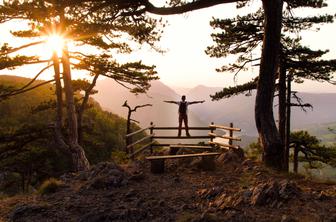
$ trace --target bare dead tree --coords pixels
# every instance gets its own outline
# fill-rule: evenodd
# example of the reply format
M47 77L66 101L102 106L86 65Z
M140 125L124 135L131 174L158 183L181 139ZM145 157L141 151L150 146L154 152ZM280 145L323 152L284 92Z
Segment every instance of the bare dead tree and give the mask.
M142 108L148 106L152 106L152 104L148 104L140 105L135 106L133 109L128 105L127 100L126 100L122 106L128 108L127 123L126 131L126 135L130 133L131 133L131 121L139 123L139 122L133 119L131 119L131 116L134 111L135 113L138 108ZM126 143L125 152L128 153L129 153L129 149L128 151L127 146L128 145L132 143L132 138L130 137L126 137Z

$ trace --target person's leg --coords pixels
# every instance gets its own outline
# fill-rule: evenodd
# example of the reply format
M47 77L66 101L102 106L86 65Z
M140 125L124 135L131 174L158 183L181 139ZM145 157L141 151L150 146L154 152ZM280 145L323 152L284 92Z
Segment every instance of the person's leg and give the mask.
M182 136L181 135L182 123L182 119L183 121L182 115L179 115L178 122L179 122L178 129L178 137Z
M190 137L188 136L190 136L189 132L188 121L188 116L186 115L185 114L183 119L184 119L185 128L186 132L186 136Z

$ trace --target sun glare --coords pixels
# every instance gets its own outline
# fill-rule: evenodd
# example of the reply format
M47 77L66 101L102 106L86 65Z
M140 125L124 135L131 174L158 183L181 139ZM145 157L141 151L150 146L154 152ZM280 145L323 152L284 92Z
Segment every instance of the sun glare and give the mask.
M50 51L51 55L54 52L56 52L59 57L62 55L62 50L65 43L65 39L62 36L58 35L54 34L56 35L51 35L48 37L46 42L47 46L47 50Z

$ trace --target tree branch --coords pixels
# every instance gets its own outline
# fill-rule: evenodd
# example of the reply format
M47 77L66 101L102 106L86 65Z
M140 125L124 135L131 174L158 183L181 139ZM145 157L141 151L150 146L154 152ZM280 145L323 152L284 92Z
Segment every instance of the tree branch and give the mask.
M198 0L178 6L168 7L157 7L155 6L147 0L145 3L145 8L141 11L145 12L146 11L150 13L161 15L166 15L179 14L187 12L201 9L206 8L217 5L227 3L232 3L240 1L238 0Z
M39 87L50 83L55 81L55 79L51 79L53 80L46 81L42 83L38 84L27 89L25 89L21 91L17 91L13 93L11 93L0 95L0 100L2 99L6 99L7 97L16 95L27 92L28 91L32 90Z
M298 93L296 92L292 92L293 96L292 94L293 98L295 98L298 103L296 104L297 103L292 103L288 105L295 107L293 106L299 107L305 112L306 112L308 111L304 108L306 107L311 108L313 111L313 107L312 105L308 103L303 103L305 104L301 103L304 101L301 98L296 95Z
M148 106L152 106L152 104L143 104L145 105L141 105L135 106L133 110L131 110L135 112L138 108L140 108Z
M21 47L13 48L6 50L6 52L0 54L0 56L7 55L11 53L15 52L28 47L40 44L46 42L44 41L37 41L39 42L35 42L20 46Z
M50 65L49 65L45 67L38 73L36 75L33 79L24 86L19 89L13 90L11 93L24 90L26 88L32 84L38 77L38 76L48 69L54 65L52 64Z

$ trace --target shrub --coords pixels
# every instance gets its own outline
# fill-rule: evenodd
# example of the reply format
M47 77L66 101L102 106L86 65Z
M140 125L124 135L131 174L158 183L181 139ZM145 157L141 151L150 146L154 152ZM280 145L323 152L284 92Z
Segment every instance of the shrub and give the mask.
M113 151L111 155L113 160L114 160L115 163L119 164L123 164L128 163L128 159L129 161L127 153L123 151Z
M54 178L50 178L45 181L44 181L38 190L39 193L43 195L44 194L48 194L55 193L63 184L63 182Z
M263 150L260 143L258 142L255 142L251 143L248 147L246 151L247 156L253 160L257 160L260 161L262 156Z

